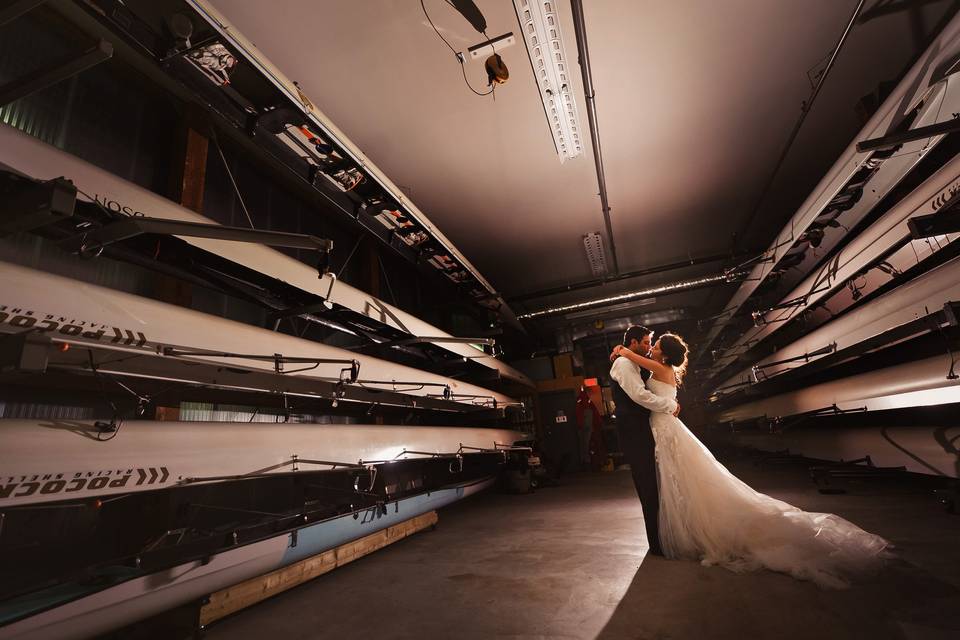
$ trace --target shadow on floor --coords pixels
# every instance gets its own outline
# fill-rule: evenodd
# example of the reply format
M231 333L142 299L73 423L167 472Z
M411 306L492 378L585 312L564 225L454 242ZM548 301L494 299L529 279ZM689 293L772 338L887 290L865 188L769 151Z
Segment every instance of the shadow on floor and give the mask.
M879 574L863 580L844 591L824 590L813 584L768 571L740 575L719 567L704 567L693 561L668 560L647 555L608 622L597 636L598 640L694 639L717 640L748 638L807 639L815 636L819 640L858 638L921 640L937 640L960 637L960 620L954 615L960 605L960 589L900 560L891 561Z

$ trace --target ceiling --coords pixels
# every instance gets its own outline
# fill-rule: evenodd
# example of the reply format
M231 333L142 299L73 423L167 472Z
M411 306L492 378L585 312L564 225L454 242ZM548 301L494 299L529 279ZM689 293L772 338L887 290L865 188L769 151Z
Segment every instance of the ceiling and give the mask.
M853 107L860 98L901 73L956 3L949 0L922 1L868 0L797 139L755 216L758 199L813 87L808 73L825 63L852 14L857 0L766 0L684 1L590 0L584 9L613 229L621 273L715 254L764 249L861 127ZM501 52L512 77L491 96L478 97L465 86L457 60L431 27L417 0L277 0L268 4L243 0L213 0L213 4L371 158L520 312L719 272L724 264L716 262L528 300L519 299L533 292L593 279L582 243L583 234L604 229L592 151L562 164L556 155L523 41ZM463 51L485 39L446 0L424 0L432 21L455 49ZM664 297L643 311L682 305L707 315L733 292L729 287ZM508 32L521 33L511 0L476 0L492 37ZM569 0L557 0L568 60L576 62L576 44ZM482 63L467 61L466 76L477 90L487 88ZM578 67L574 79L582 127L586 133L587 111Z

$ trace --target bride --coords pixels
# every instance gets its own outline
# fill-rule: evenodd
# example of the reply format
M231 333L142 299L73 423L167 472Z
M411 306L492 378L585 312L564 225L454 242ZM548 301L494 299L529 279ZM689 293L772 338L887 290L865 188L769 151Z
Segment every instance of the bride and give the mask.
M665 413L652 413L650 420L655 442L660 496L659 529L664 555L669 558L699 559L703 565L720 565L736 572L746 572L764 567L832 588L848 587L849 576L872 567L889 554L890 543L833 514L809 513L754 490L729 472L677 417ZM652 373L646 385L652 393L674 399L687 364L687 345L679 336L667 333L658 338L648 358L621 346L614 349L614 355L624 356Z

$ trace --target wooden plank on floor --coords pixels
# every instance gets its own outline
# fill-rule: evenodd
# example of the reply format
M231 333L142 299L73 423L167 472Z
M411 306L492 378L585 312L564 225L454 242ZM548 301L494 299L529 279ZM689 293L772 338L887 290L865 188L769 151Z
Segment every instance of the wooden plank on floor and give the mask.
M435 510L397 524L264 575L256 577L212 594L208 603L201 608L199 623L204 626L224 617L317 577L424 529L435 525L439 519Z

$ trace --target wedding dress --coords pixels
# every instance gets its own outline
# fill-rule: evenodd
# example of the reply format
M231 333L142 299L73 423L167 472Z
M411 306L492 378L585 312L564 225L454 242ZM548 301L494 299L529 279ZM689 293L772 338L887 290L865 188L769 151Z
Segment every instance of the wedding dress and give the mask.
M652 413L651 425L656 445L660 499L659 530L665 557L699 559L703 565L720 565L736 572L752 571L763 567L831 588L842 588L849 585L848 578L877 565L882 557L890 557L890 543L833 514L807 512L756 491L730 473L689 430L682 421L670 414ZM677 387L651 378L647 382L648 389L655 394L675 399Z

